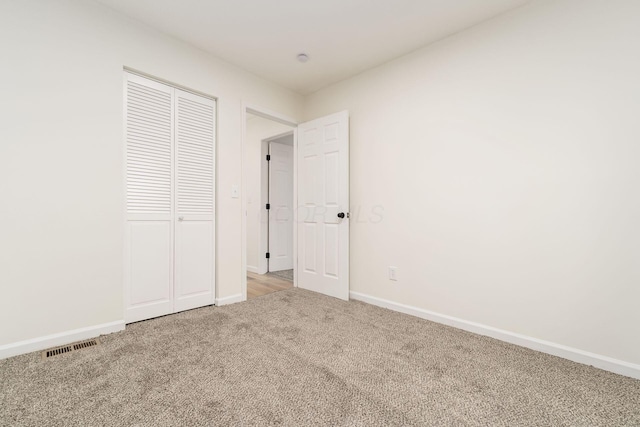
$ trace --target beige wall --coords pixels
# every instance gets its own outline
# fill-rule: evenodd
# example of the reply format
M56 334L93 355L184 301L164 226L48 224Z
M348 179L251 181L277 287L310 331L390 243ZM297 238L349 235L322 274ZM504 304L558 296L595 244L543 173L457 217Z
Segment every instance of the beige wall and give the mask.
M640 142L640 55L640 1L565 0L536 2L309 96L305 101L306 120L348 108L351 116L351 206L362 213L351 221L351 282L353 291L636 364L640 363L639 329L640 273L640 199L638 195ZM398 283L387 280L387 266L398 266ZM374 206L383 206L382 221L370 214Z
M2 47L1 91L5 101L0 104L0 243L2 297L0 303L0 345L102 324L123 319L123 67L127 66L218 97L217 186L217 297L225 297L241 293L241 198L231 199L231 186L241 184L241 154L242 102L267 108L295 118L300 114L301 97L211 57L203 52L125 18L91 1L42 1L23 0L0 2L0 43Z

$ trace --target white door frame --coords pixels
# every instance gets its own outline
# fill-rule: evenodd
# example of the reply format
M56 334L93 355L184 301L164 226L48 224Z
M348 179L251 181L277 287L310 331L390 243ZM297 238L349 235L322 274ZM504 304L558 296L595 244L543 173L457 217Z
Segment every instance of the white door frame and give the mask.
M297 223L297 188L297 129L298 123L296 120L276 112L257 106L243 103L241 115L242 121L241 144L241 204L242 208L241 213L242 220L241 231L241 285L242 301L247 301L247 251L247 200L246 193L247 187L246 158L246 143L247 113L290 126L293 128L294 165L293 170L294 176L293 185L294 189L294 233L293 238L294 274L294 287L297 287L297 227L295 227Z

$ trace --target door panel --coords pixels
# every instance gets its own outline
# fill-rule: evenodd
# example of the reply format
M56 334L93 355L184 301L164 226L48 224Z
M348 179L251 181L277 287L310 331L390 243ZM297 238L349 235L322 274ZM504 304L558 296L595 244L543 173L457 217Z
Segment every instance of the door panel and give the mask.
M125 278L125 322L132 322L171 313L173 309L173 227L172 223L173 141L172 87L131 74L126 74L125 81L126 217Z
M270 205L269 216L269 271L279 271L293 269L293 150L293 146L277 143L270 143L270 151L271 159L269 169L270 173L269 184L269 201Z
M324 229L324 248L325 252L324 257L325 266L324 270L326 275L337 279L339 275L339 261L338 257L340 252L339 243L339 224L325 224Z
M153 317L164 315L172 312L172 237L170 221L129 221L127 228L127 256L126 283L129 299L127 307L127 322L133 322Z
M176 126L175 140L176 154L176 198L175 255L176 263L175 286L175 304L174 311L181 311L214 303L214 174L215 154L215 101L183 91L175 89L175 104Z
M325 172L324 176L325 180L324 190L325 194L325 200L326 206L338 206L339 202L339 185L340 181L339 158L340 152L331 152L325 154Z
M214 257L213 252L213 239L207 237L213 236L212 221L179 221L176 225L176 267L175 276L177 285L176 289L175 312L212 304L213 302L212 287L214 279L213 274Z
M298 286L307 289L346 300L349 298L349 152L349 133L348 112L342 112L299 125L298 162L301 171L298 186L298 262L302 264L298 274ZM344 218L337 217L340 212L346 213Z
M303 225L303 230L302 237L303 241L301 246L303 247L303 255L304 263L303 272L316 273L316 244L317 228L315 223L306 221Z
M125 124L126 136L126 200L127 214L139 214L143 215L164 214L169 219L171 214L172 174L172 143L173 127L172 96L170 87L132 75L128 75L127 84Z
M301 167L304 178L302 181L304 188L308 190L303 193L304 207L311 207L316 206L317 188L318 176L319 172L318 163L319 159L317 155L311 154L303 157L303 161L301 163Z

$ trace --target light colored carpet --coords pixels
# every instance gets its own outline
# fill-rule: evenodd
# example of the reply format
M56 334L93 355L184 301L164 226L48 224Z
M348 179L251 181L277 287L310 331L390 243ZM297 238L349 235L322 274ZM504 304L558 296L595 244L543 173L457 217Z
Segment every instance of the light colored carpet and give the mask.
M191 426L305 426L309 425L346 426L640 426L640 381L634 380L473 334L357 302L346 302L293 288L229 306L205 308L129 325L125 331L103 337L101 345L43 361L37 353L0 361L0 426L186 425Z
M292 282L293 282L293 271L292 269L290 270L286 270L271 272L267 273L268 275Z

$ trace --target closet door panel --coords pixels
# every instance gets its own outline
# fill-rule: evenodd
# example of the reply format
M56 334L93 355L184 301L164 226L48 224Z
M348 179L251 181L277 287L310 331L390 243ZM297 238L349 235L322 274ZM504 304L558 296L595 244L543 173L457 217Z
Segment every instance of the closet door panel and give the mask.
M186 220L176 223L176 281L179 287L177 287L176 312L199 306L212 304L213 265L213 240L208 237L213 235L212 221L205 221Z
M168 86L125 72L125 182L126 202L125 289L125 319L127 323L167 314L173 312L173 271L174 265L173 196L174 162L173 158L174 134L173 89Z
M215 212L215 127L216 105L213 100L175 89L174 107L175 115L175 171L176 175L175 212L177 219L175 230L176 235L175 256L175 312L213 304L214 300L215 236L214 216Z
M134 322L171 313L173 309L172 296L171 263L172 256L171 225L169 221L129 221L127 225L127 247L129 295L129 303L127 309L127 322Z

